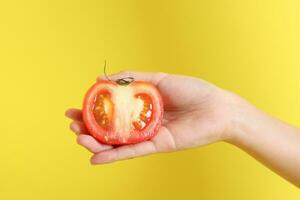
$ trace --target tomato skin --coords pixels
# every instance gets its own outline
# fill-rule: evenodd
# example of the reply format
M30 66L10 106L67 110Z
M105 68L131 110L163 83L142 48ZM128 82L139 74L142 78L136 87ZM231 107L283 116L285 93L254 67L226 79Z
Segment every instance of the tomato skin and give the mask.
M159 92L155 86L152 83L144 81L135 81L131 83L127 86L121 86L116 83L112 81L106 80L100 80L95 83L88 91L85 96L82 110L84 123L90 134L100 142L111 145L119 145L132 144L139 143L144 141L149 140L155 136L158 132L161 126L164 110L163 101ZM152 107L152 114L149 120L149 123L144 130L135 130L130 132L130 137L125 139L121 137L108 137L115 134L115 130L113 127L107 130L101 127L96 121L92 110L94 106L96 96L103 91L100 88L105 86L112 88L112 93L114 92L114 88L121 87L130 87L137 90L142 90L154 101ZM115 100L118 101L118 99ZM115 124L115 122L112 123Z

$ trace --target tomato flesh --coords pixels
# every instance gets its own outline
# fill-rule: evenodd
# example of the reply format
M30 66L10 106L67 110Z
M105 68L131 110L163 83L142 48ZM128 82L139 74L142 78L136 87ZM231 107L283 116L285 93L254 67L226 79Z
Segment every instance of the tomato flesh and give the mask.
M107 129L111 126L113 109L113 104L111 100L111 95L107 92L103 92L99 94L98 94L95 99L95 102L93 110L94 115L97 122L102 128Z
M130 144L144 141L152 138L157 132L161 124L163 113L163 105L161 97L155 86L150 83L142 81L136 81L126 86L122 86L110 81L100 81L93 85L86 95L83 107L83 120L91 135L103 143L120 145L121 144Z

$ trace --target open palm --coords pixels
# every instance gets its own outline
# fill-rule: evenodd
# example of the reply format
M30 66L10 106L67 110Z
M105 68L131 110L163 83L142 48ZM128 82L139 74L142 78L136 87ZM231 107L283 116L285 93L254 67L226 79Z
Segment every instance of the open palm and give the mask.
M75 109L69 109L66 113L67 116L74 120L71 124L71 129L78 135L77 142L81 145L85 147L94 154L91 159L91 164L98 164L111 162L145 155L153 153L174 151L189 148L195 147L211 143L225 139L231 124L231 112L229 103L227 103L226 92L207 82L202 80L186 76L173 75L162 73L125 72L124 72L119 73L108 77L113 80L130 76L137 80L143 80L151 82L157 87L161 94L164 102L165 112L162 126L156 136L151 140L136 144L126 145L119 147L115 147L100 143L91 136L89 134L82 120L82 115L81 110Z

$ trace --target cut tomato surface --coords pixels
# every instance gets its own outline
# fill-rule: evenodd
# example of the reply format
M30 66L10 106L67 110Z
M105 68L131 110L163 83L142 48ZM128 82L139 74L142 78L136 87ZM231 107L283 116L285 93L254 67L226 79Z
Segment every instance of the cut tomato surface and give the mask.
M132 144L148 140L155 136L161 125L163 114L163 102L160 93L154 85L148 82L142 81L134 81L127 85L120 85L115 82L106 80L100 80L90 88L85 97L83 105L83 119L86 126L92 136L96 138L100 142L113 145Z

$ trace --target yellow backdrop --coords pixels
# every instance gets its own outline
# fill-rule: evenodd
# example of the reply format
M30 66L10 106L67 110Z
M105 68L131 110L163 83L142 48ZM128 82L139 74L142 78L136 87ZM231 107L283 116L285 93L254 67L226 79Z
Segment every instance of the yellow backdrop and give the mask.
M214 144L201 148L168 154L162 154L101 166L90 166L89 161L90 153L76 144L74 135L69 130L69 120L64 117L64 110L69 107L80 107L84 93L94 81L96 76L102 73L104 60L108 60L108 72L114 73L120 70L160 71L190 75L205 79L222 87L233 91L248 99L260 108L286 121L300 126L300 94L300 0L294 0L214 0L210 1L172 0L168 1L158 0L145 1L137 0L89 0L28 0L13 0L0 2L0 80L1 98L0 123L1 127L0 150L0 199L60 200L137 199L206 199L240 200L265 199L279 200L284 199L295 200L300 198L300 192L296 187L281 178L236 147L223 143Z

